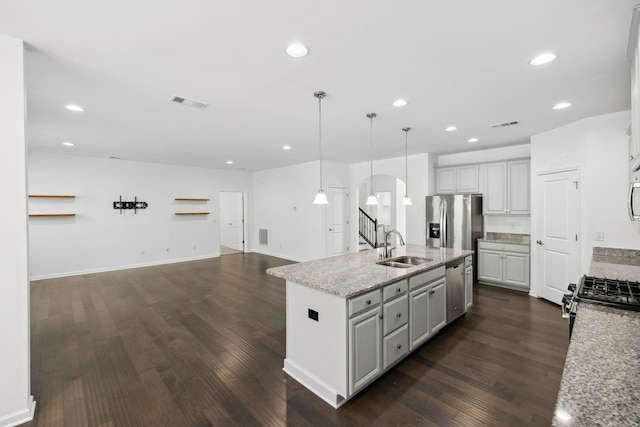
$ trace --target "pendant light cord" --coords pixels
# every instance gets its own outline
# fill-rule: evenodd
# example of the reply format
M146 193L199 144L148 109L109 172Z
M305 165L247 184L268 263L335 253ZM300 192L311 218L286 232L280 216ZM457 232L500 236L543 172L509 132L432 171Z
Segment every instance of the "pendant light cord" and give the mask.
M405 194L407 195L409 194L408 189L408 140L407 142L409 128L404 128L405 136Z
M373 161L373 141L372 137L373 133L373 118L377 117L376 113L368 113L367 116L370 120L370 149L371 153L370 164L370 174L371 186L371 190L370 194L374 194L373 187L373 165L372 167Z
M322 97L320 96L318 97L319 107L319 139L320 161L320 190L323 191L323 170L322 165L323 161L322 154L322 128L321 124L322 120L322 106L321 108L322 101Z

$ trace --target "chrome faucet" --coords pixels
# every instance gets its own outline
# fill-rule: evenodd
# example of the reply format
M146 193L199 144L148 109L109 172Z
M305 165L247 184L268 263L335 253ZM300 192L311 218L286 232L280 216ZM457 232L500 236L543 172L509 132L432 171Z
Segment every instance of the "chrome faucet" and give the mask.
M399 237L400 243L401 246L405 244L404 240L401 234L396 230L391 230L385 233L384 246L384 258L391 257L392 255L392 250L396 248L387 249L389 245L388 241L389 235L394 234L395 234Z

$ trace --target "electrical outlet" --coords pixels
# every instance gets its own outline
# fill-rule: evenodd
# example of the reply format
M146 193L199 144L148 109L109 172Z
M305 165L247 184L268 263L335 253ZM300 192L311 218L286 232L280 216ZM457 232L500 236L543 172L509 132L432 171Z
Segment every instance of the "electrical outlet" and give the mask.
M141 255L145 255L146 254L145 250L141 250L140 253Z
M595 240L598 241L604 241L604 232L596 232L595 235Z

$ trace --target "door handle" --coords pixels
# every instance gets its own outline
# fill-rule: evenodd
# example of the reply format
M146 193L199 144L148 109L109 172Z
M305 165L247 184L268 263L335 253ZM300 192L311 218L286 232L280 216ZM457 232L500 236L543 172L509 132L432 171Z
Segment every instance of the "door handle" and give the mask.
M539 245L544 245L544 244L541 240L537 240L536 243Z
M335 231L331 228L329 228L329 231Z

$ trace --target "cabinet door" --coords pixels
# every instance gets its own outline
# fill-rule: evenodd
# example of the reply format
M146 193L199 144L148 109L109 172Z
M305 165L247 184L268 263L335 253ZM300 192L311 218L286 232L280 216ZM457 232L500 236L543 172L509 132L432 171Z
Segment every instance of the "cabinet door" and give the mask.
M501 163L487 164L485 167L485 183L483 199L483 208L485 214L507 214L507 163Z
M349 385L350 396L363 387L376 377L382 372L381 349L381 340L382 342L380 311L379 309L374 309L349 320L349 358L350 362Z
M503 260L504 264L503 269L503 283L529 288L529 254L505 252Z
M456 192L461 193L477 193L479 190L479 182L478 184L479 176L479 170L478 165L470 165L466 166L461 166L456 168Z
M502 251L479 249L478 252L478 280L498 281L502 281L502 272L503 268Z
M429 307L428 309L429 313L430 335L434 334L446 325L446 295L445 280L441 280L433 285L429 286Z
M530 163L528 160L508 162L508 198L507 214L519 214L530 215Z
M410 319L409 324L411 348L412 349L418 346L426 340L430 336L428 306L428 288L424 287L410 293L409 297L410 311Z
M469 266L465 268L465 307L468 309L473 303L473 266Z
M439 193L456 193L456 168L442 168L440 169L436 169L436 183L437 187L436 192Z

